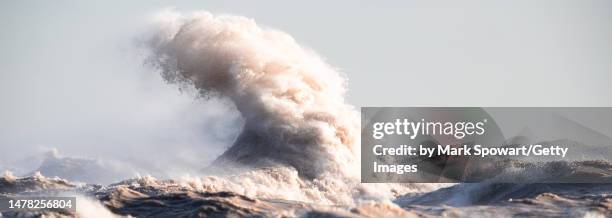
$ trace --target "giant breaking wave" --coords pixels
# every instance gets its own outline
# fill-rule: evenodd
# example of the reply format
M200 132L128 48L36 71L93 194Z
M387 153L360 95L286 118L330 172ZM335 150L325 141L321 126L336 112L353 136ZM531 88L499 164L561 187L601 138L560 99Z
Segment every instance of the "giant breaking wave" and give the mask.
M344 102L345 78L315 54L297 44L293 38L282 32L258 27L254 21L246 18L233 16L216 16L206 13L199 13L189 16L176 16L167 20L161 32L152 41L156 61L162 68L164 77L170 81L185 81L191 83L204 95L216 95L229 98L233 102L245 121L244 129L233 146L217 159L216 164L233 163L256 165L275 163L285 164L294 167L304 176L313 178L325 172L353 176L358 162L358 137L359 127L357 114L352 107Z
M204 97L218 97L230 99L245 121L242 131L232 146L213 162L212 167L224 169L230 166L248 167L253 170L242 174L232 181L226 177L219 182L217 177L198 178L202 184L215 184L213 190L228 189L236 192L264 196L274 193L271 197L280 197L284 199L334 203L351 203L356 198L391 198L398 193L396 187L403 190L417 188L394 185L359 185L359 117L353 107L345 103L345 76L327 64L312 51L301 46L289 35L273 29L259 27L252 19L236 16L216 16L206 12L183 15L169 12L160 17L160 28L148 42L152 51L151 61L159 68L167 82L192 85ZM235 188L244 185L250 187L248 191L243 188ZM283 194L279 193L292 193L297 190L298 194Z

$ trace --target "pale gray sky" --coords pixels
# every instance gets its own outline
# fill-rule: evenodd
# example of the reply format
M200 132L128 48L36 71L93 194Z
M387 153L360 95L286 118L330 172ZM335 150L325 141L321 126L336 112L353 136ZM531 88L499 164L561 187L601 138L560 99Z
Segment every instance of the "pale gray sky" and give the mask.
M193 152L193 148L210 153L205 146L222 147L231 140L225 130L235 128L235 115L222 110L222 103L198 102L164 83L157 74L143 67L134 45L135 39L146 31L150 17L157 12L169 8L184 12L200 10L252 17L260 24L287 32L302 44L315 50L331 64L345 73L349 79L348 101L356 106L612 106L612 1L456 1L379 1L366 3L354 1L146 1L0 1L0 147L3 153L28 153L37 149L56 148L70 155L82 154L86 156L115 155L110 149L117 146L137 150L143 146L156 148L174 145L168 152L196 162L203 156L215 156L222 148L209 154Z

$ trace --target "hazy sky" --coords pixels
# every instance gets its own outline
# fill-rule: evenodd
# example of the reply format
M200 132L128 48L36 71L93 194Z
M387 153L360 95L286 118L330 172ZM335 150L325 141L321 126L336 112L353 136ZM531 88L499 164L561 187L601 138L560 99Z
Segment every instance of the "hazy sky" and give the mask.
M82 154L86 156L115 155L111 150L117 146L136 151L143 147L168 147L166 155L174 155L190 161L213 158L235 136L226 132L238 125L235 113L225 111L223 103L194 101L191 95L179 93L175 87L166 85L156 73L141 64L142 54L135 47L138 38L146 32L155 13L170 8L183 12L199 10L252 17L258 24L286 31L302 44L315 50L331 64L346 74L349 80L348 102L358 106L612 106L612 1L525 1L475 2L387 1L363 3L355 1L256 1L114 1L0 1L0 150L5 154L59 148L69 155ZM148 155L126 152L125 156Z

